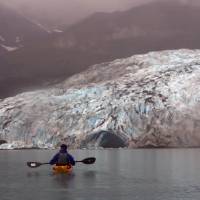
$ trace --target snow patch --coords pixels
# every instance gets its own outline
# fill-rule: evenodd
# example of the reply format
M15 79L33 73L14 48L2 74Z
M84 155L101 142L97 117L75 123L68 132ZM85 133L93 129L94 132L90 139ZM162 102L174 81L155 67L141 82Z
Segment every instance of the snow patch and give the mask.
M48 33L51 33L51 31L50 31L45 27L41 24L40 23L36 23L36 25L40 27L42 29Z
M58 29L54 29L53 32L60 33L64 32L63 31Z
M6 50L10 52L14 51L20 48L18 47L12 47L4 45L1 44L1 48L2 47Z
M18 35L15 40L16 43L20 43L21 41L20 37Z
M27 19L30 21L34 24L36 25L41 29L50 34L52 32L45 27L45 26L34 20Z
M5 40L0 34L0 40L3 42L5 42Z

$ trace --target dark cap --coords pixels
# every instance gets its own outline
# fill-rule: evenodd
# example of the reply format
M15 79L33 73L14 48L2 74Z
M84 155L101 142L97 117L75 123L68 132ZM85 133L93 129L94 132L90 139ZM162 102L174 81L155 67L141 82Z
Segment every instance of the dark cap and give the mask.
M60 148L65 149L67 149L67 145L66 144L62 144L60 147Z

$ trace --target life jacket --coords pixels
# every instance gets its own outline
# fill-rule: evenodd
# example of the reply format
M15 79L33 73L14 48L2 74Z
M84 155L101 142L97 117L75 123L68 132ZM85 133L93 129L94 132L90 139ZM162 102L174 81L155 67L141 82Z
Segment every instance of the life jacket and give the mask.
M58 161L56 165L59 166L61 166L64 165L62 166L66 165L70 165L70 162L68 157L68 153L67 152L61 153L60 151Z

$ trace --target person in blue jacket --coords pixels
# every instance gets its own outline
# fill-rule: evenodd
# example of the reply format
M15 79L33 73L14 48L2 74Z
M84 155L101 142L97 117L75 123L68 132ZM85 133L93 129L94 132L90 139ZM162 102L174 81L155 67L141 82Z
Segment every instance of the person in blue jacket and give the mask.
M74 166L75 165L75 161L72 155L70 155L67 151L67 145L63 144L60 146L60 150L59 153L58 153L55 155L54 156L49 163L52 165L56 164L58 166L70 165Z

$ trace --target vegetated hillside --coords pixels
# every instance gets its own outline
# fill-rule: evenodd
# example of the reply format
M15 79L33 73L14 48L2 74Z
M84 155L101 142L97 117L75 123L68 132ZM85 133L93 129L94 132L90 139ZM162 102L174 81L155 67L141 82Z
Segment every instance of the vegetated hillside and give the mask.
M85 69L90 65L128 56L139 53L143 53L154 50L174 49L183 48L189 48L193 49L200 48L200 43L199 39L200 29L198 25L200 16L200 7L171 1L156 2L134 8L127 11L108 13L97 13L68 28L62 33L52 35L41 42L34 42L25 48L22 48L4 57L4 65L1 64L1 71L9 71L10 77L1 78L1 85L6 85L6 87L0 89L0 91L4 90L4 92L0 92L1 97L12 95L14 91L27 85L37 85L48 81L62 79Z
M66 142L72 147L84 148L109 147L128 147L132 148L143 147L200 147L200 125L199 121L200 115L198 111L200 107L200 92L199 88L200 76L200 50L180 50L153 52L143 55L137 55L124 59L119 59L112 62L104 63L92 66L87 70L79 74L72 76L63 82L48 89L29 92L20 94L14 97L8 98L0 102L0 140L4 140L9 143L2 146L0 148L33 147L54 147L58 145L62 142Z

